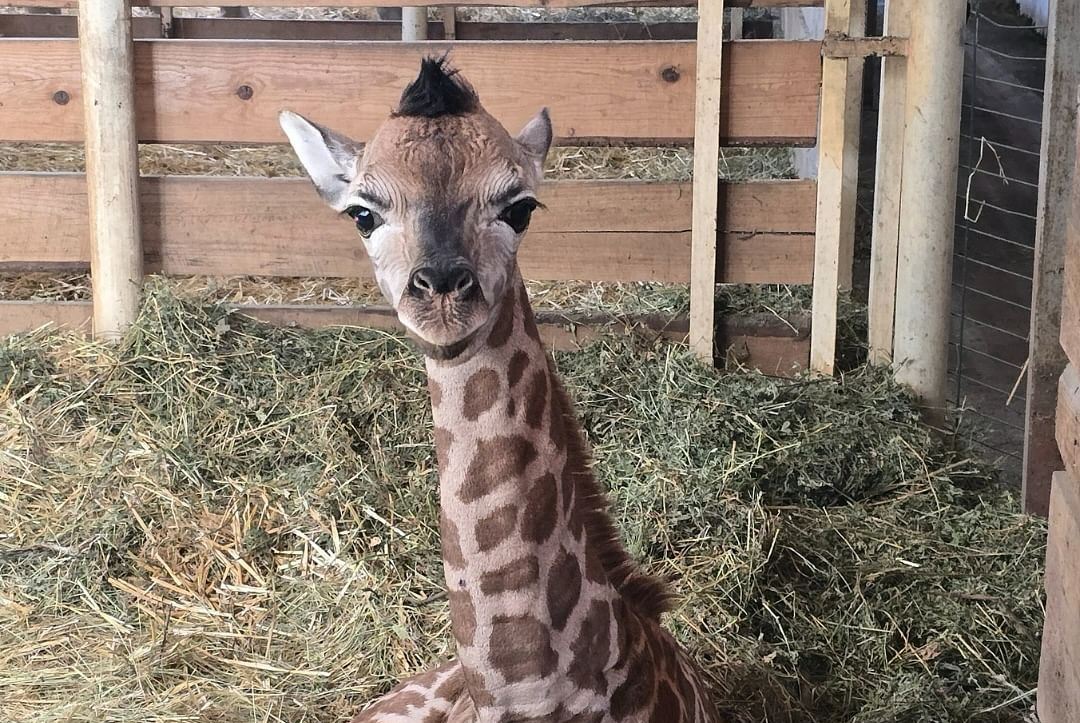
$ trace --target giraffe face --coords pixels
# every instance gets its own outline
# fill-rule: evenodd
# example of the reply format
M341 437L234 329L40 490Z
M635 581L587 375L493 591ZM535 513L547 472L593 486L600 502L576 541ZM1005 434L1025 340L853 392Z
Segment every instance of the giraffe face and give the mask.
M419 77L404 93L398 110L382 124L366 148L292 113L282 113L281 125L324 200L354 223L372 263L380 290L425 354L442 359L457 357L479 334L490 328L516 267L516 254L533 212L539 205L536 195L552 133L549 115L543 110L515 137L483 109L471 88L445 67L444 61L425 60Z

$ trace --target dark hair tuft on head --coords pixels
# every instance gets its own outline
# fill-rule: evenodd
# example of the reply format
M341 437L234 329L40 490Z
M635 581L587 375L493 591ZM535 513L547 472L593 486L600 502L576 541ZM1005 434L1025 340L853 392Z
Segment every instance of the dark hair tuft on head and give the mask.
M419 76L403 91L395 116L435 118L448 115L461 115L473 112L479 107L479 99L474 89L448 63L447 55L437 58L427 57L422 60Z

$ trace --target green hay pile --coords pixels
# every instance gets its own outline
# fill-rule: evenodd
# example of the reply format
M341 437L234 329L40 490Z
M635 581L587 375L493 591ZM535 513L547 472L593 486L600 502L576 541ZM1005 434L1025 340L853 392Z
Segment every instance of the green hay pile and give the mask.
M304 331L272 328L158 291L150 293L140 320L119 349L43 332L0 342L0 721L341 721L397 679L451 653L436 528L436 483L422 363L398 336L358 330ZM722 705L738 723L1023 721L1033 701L1042 612L1043 523L1016 515L1017 499L921 426L908 398L878 372L858 371L839 381L719 374L697 365L683 349L617 337L557 360L579 408L628 546L655 571L675 578L683 600L667 621L707 667Z

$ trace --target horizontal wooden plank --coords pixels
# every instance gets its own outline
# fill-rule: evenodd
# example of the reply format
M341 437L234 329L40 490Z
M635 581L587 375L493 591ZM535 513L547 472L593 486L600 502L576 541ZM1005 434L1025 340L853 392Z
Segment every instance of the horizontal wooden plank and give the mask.
M783 321L771 315L727 316L719 321L718 339L730 358L743 366L781 375L793 374L806 367L808 359L809 320L805 314ZM602 314L587 314L541 310L537 314L538 327L545 345L558 350L577 350L605 333L637 331L678 342L685 342L688 332L688 322L685 316L669 317L652 314L614 317ZM394 312L389 307L375 306L286 305L233 305L235 310L271 324L309 328L339 326L362 327L400 331L401 327ZM88 330L92 312L90 302L0 301L0 336L33 330L49 324L60 329Z
M476 86L487 108L510 128L521 127L542 105L550 108L560 142L606 142L687 143L693 139L695 58L693 41L613 42L480 42L430 43L157 40L136 42L137 131L145 142L282 142L277 113L288 107L360 140L369 138L415 75L421 56L453 48L453 60ZM812 144L816 131L820 71L819 42L749 41L730 44L726 52L722 133L727 144ZM0 39L0 94L0 138L12 141L79 141L83 136L78 41L62 39ZM68 101L60 105L53 97L63 90ZM252 93L237 93L243 85Z
M550 9L600 7L680 7L697 5L697 0L469 0L469 6L488 6ZM727 5L733 7L821 7L825 0L727 0ZM374 0L304 0L304 7L370 7ZM78 0L19 0L19 6L77 8ZM133 0L132 4L138 6L157 6L172 7L177 0ZM246 0L246 7L280 7L282 0ZM218 7L221 0L185 0L185 6L196 7ZM417 0L377 0L380 6L397 7L414 5ZM462 0L424 0L424 4L429 7L458 6Z
M170 37L178 39L203 40L291 40L394 41L402 38L400 21L336 20L274 20L250 18L174 18ZM638 22L459 22L455 26L456 40L618 40L629 41L694 39L697 25L691 22L642 23ZM0 14L0 38L73 38L77 36L77 17L70 15ZM160 19L153 17L137 17L134 30L136 39L151 39L161 37ZM429 40L443 40L446 34L443 22L429 22L428 33Z
M173 274L369 277L371 272L363 247L350 224L322 204L305 178L258 179L219 177L147 177L140 183L147 268ZM624 181L552 181L539 194L548 208L537 215L519 255L524 273L532 279L565 280L687 282L689 275L691 197L689 184ZM721 250L718 276L721 281L755 283L809 283L812 268L815 185L812 181L781 181L721 185L720 205ZM89 258L85 182L80 174L0 174L0 269L86 268Z
M92 310L90 302L20 301L0 301L0 337L31 331L47 326L55 327L67 330L82 330L89 331L92 318Z
M1045 723L1069 723L1080 720L1080 617L1077 613L1080 608L1080 542L1080 483L1064 473L1056 473L1053 478L1050 503L1049 532L1047 544L1045 586L1046 594L1046 615L1040 663L1038 690L1038 714Z
M77 17L73 15L27 14L8 14L0 13L0 38L73 38L77 36ZM157 17L138 17L133 19L133 31L136 39L152 39L161 37L161 20Z
M1073 478L1080 479L1080 368L1070 364L1061 377L1058 388L1058 399L1056 429L1056 435L1062 458Z

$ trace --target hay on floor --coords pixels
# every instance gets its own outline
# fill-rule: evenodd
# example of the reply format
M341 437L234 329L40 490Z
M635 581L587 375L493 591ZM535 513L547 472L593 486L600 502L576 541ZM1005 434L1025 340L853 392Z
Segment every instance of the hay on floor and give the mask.
M341 721L396 680L451 653L439 556L430 416L420 360L398 336L359 330L302 331L269 327L177 297L158 285L123 345L112 349L72 336L39 333L0 341L0 718L15 721ZM651 569L674 578L682 601L667 621L707 667L721 705L737 723L1024 721L1033 702L1042 615L1043 523L1015 514L1019 502L984 469L922 426L909 398L882 373L860 369L837 381L719 374L696 364L685 349L621 336L556 359L580 411L627 545Z

